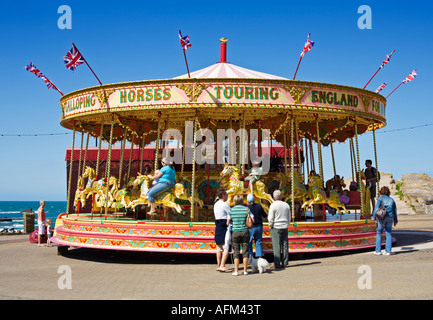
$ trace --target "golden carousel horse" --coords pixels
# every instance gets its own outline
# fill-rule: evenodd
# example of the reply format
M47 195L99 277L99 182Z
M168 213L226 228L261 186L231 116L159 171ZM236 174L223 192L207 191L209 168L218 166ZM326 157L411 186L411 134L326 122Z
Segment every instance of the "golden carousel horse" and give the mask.
M295 201L300 201L305 202L308 194L307 189L303 183L301 174L297 171L294 171L294 197ZM291 172L286 173L282 172L278 172L278 178L280 182L279 190L282 192L283 198L285 198L289 201L291 201L291 191L290 193L291 185Z
M181 183L176 183L174 188L170 191L166 191L156 196L155 201L156 204L161 204L165 206L170 208L174 208L178 213L183 214L183 211L179 204L175 203L175 198L178 198L184 194L184 187ZM129 203L128 208L134 209L137 205L141 205L148 204L148 198L147 193L150 188L150 180L146 175L142 175L139 173L133 184L135 186L140 186L140 196L138 199L134 200Z
M250 190L249 186L244 187L244 181L240 181L239 169L235 166L226 164L223 170L220 174L221 178L220 185L226 189L228 196L227 202L230 206L234 205L233 201L233 197L238 194L245 195L249 194ZM256 198L263 199L267 200L271 205L274 201L271 196L265 192L265 184L259 180L254 183L253 194ZM263 207L266 212L268 210L268 206L263 204Z
M78 202L81 202L81 207L84 207L87 199L92 195L97 194L101 194L100 191L106 191L105 183L104 179L96 180L96 174L94 169L87 165L83 175L79 179L79 187L77 190L75 195L74 206L77 208ZM85 178L88 178L87 184L84 187Z
M301 208L310 207L315 204L327 204L331 207L336 209L340 215L342 213L340 209L341 207L347 213L349 213L347 209L345 208L344 204L340 202L340 198L337 192L333 190L330 191L330 195L331 196L327 197L325 192L322 188L323 184L321 177L316 175L310 175L308 184L311 190L311 194L312 196L310 200L304 202Z

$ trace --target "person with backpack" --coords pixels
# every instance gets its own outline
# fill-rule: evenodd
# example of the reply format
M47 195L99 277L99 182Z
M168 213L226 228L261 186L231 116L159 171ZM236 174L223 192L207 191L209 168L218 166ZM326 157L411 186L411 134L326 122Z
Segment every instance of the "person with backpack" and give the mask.
M372 207L373 208L375 207L376 189L376 183L378 180L378 173L376 168L372 166L372 160L366 160L365 163L365 167L366 165L365 174L366 186L370 191L370 195Z
M398 222L397 213L397 208L394 200L390 196L390 191L387 186L383 186L380 190L380 196L378 200L374 209L372 219L377 221L377 233L376 242L375 255L381 255L382 238L382 234L385 229L386 240L385 245L385 252L382 254L388 256L391 254L392 242L392 225L396 226Z

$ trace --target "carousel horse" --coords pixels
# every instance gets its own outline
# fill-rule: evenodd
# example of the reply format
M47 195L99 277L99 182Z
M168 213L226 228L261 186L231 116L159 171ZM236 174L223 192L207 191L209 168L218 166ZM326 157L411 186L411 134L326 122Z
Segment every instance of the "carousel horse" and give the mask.
M340 198L338 194L335 190L330 190L330 195L331 196L327 197L326 192L322 189L323 183L321 177L316 175L310 175L309 180L309 188L310 186L312 196L310 200L304 202L301 208L310 207L315 204L327 204L331 207L336 209L341 215L342 213L340 209L341 207L347 213L349 213L345 206L341 203Z
M244 181L240 181L239 169L235 166L225 164L223 171L219 174L222 178L221 182L224 184L220 185L227 189L228 198L227 202L230 206L234 205L233 201L233 197L238 194L245 195L250 194L250 189L248 185L244 187ZM258 198L267 200L271 205L274 201L271 196L265 192L265 184L259 180L254 183L253 195ZM266 212L268 209L268 205L262 205Z
M181 207L175 202L175 198L179 198L184 192L184 188L182 184L176 182L174 189L162 193L155 197L155 204L161 204L165 206L170 208L174 208L178 213L182 214L183 212ZM128 207L134 209L137 205L141 205L148 204L148 198L147 193L150 188L150 180L146 175L142 175L139 173L133 184L135 186L140 186L140 197L136 200L129 203Z
M301 201L305 202L308 194L307 189L302 182L302 178L300 172L294 171L294 197L295 201ZM279 172L278 175L279 181L281 182L279 188L282 193L283 197L290 201L291 201L291 195L290 191L291 187L291 173L286 174L283 172Z
M79 201L81 202L81 206L84 207L86 201L91 195L98 194L101 189L105 189L104 187L105 183L104 179L96 180L96 174L94 169L87 165L83 175L79 178L79 182L81 181L82 185L84 185L85 178L88 178L87 184L83 187L77 189L75 197L74 206L77 207Z

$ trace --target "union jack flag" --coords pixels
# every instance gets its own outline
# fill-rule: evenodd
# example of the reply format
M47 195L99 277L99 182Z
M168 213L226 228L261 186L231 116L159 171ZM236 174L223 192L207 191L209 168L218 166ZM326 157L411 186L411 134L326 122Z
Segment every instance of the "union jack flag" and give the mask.
M381 70L386 64L388 64L391 58L391 57L395 50L390 54L386 56L388 57L382 62L382 63L380 67Z
M179 33L180 43L181 47L185 50L186 48L187 52L190 46L191 48L191 44L189 40L189 35L185 36L182 36L181 32L179 29Z
M402 82L405 83L412 81L417 75L416 69L412 71L412 73L407 76Z
M41 77L42 75L42 74L39 69L35 67L35 66L31 61L30 64L24 67L26 70L34 74L35 74L36 77Z
M75 46L74 44L72 48L69 52L68 50L67 54L64 57L64 61L66 68L75 71L77 67L81 64L85 62L85 61L81 54Z
M309 39L310 35L310 32L307 37L307 40L305 44L302 52L301 53L301 57L303 57L305 53L311 50L314 44L314 42Z
M375 92L378 93L383 90L388 83L382 83L376 90Z
M56 90L62 94L63 96L63 93L38 69L34 64L30 62L30 64L24 67L26 70L34 74L35 74L35 76L42 79L46 84L48 89L50 89L52 88Z

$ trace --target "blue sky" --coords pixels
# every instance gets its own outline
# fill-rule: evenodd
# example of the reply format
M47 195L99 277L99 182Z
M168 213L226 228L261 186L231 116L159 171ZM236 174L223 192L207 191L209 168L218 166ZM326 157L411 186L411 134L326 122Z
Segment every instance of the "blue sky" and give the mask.
M347 85L362 88L380 65L385 56L395 49L391 62L374 78L367 88L374 91L383 81L389 83L382 93L386 95L416 67L419 75L413 82L403 85L387 100L387 126L376 133L379 171L392 172L397 179L404 173L427 173L433 177L432 157L433 111L431 99L433 79L433 64L431 60L433 28L431 17L433 3L425 1L412 2L402 1L385 2L371 1L222 1L214 2L192 1L66 1L11 1L3 3L0 11L1 63L2 76L0 80L1 100L0 134L31 134L62 133L69 132L60 126L60 94L53 90L47 90L43 82L22 68L31 61L65 93L99 84L84 64L74 73L64 67L62 57L75 43L104 84L128 81L171 78L186 73L184 58L178 42L178 28L185 34L189 34L192 46L188 53L188 61L191 72L216 63L219 59L219 37L229 38L227 60L235 65L289 78L293 76L306 36L310 32L315 47L304 57L296 79ZM66 175L65 154L73 136L66 135L24 137L10 136L0 137L0 200L66 200ZM337 172L346 177L350 175L349 148L347 143L335 145ZM56 10L64 3L72 8L72 30L60 30L56 24L60 16ZM372 10L372 29L358 29L358 7L362 5L369 5ZM372 134L364 134L360 139L361 162L368 158L374 159ZM333 174L329 147L323 149L325 178ZM401 129L426 125L409 131Z

